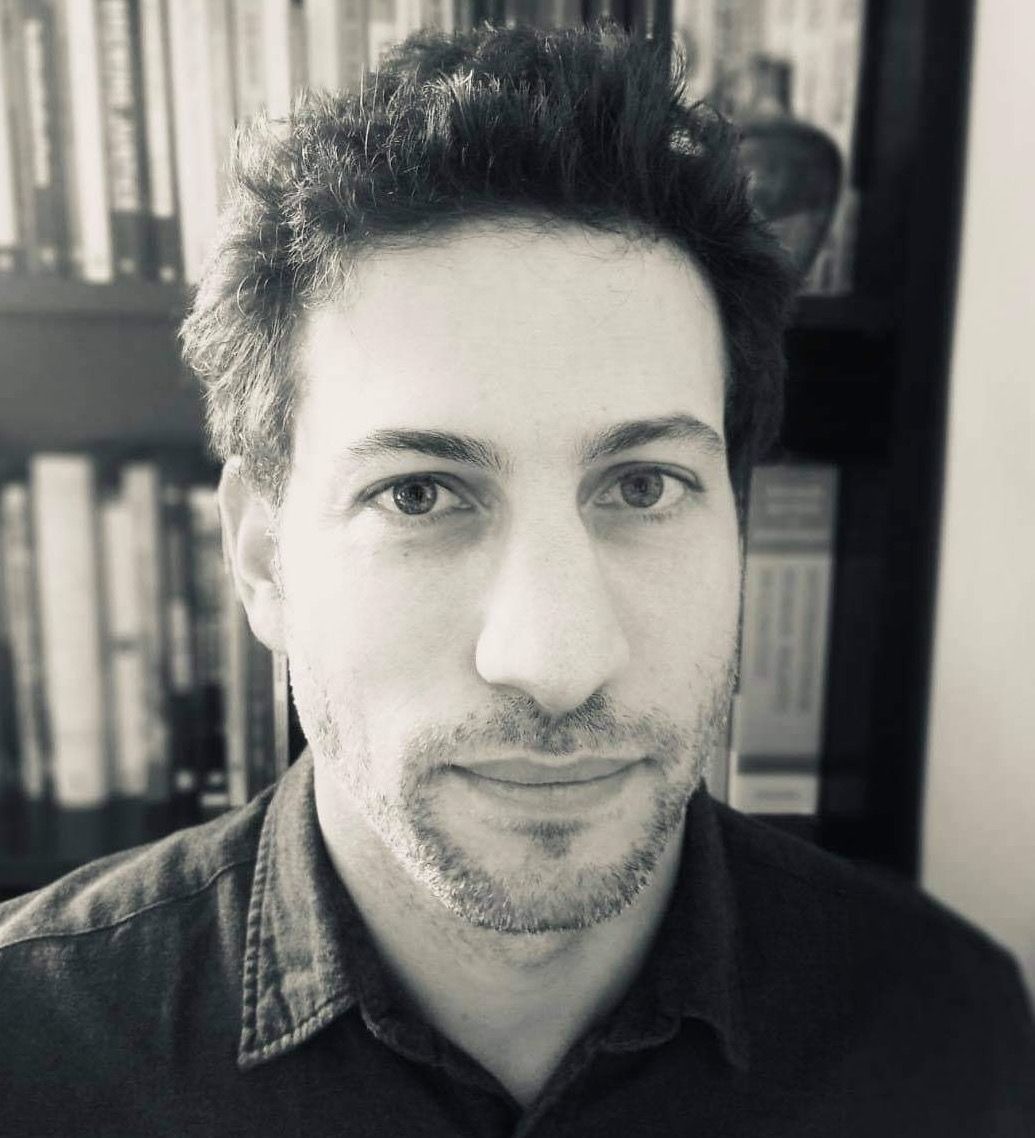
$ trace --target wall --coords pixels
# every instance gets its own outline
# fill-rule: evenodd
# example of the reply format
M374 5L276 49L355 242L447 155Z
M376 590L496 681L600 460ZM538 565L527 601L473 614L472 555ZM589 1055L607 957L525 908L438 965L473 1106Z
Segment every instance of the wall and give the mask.
M1025 0L978 1L965 194L962 258L951 380L947 462L924 820L923 879L925 887L1013 949L1035 991L1035 352L1035 155L1032 143L1035 114L1035 5Z

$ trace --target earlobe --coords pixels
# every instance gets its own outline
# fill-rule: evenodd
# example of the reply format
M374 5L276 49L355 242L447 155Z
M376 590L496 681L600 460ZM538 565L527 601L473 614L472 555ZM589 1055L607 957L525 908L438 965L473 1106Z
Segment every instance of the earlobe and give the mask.
M283 601L277 570L273 512L268 502L243 478L240 456L233 456L224 465L218 491L224 559L233 578L236 592L244 607L252 630L256 637L272 651L284 651L283 620Z

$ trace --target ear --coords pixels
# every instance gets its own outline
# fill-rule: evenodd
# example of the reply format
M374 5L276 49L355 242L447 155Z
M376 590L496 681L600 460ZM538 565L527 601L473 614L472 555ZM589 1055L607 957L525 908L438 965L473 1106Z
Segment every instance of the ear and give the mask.
M265 499L252 488L243 477L240 456L234 456L224 464L218 491L224 559L233 578L236 592L245 609L252 632L273 652L285 652L283 601L276 563L275 521L272 509Z

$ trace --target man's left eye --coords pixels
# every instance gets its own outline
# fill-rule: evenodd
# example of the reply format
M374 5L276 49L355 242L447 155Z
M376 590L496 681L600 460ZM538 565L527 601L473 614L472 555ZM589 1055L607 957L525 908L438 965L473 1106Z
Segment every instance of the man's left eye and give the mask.
M656 512L662 512L678 504L687 494L691 488L689 481L655 468L642 468L625 472L608 485L595 499L595 504L609 508L626 508Z

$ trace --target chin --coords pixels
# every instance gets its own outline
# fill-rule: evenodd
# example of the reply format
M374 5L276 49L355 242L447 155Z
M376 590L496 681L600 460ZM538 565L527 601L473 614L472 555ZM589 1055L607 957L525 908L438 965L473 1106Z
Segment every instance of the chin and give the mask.
M452 841L430 819L422 818L413 826L413 840L402 858L412 876L430 891L449 912L475 927L511 934L541 934L584 930L607 922L627 911L650 884L663 854L679 834L689 794L684 791L658 796L648 823L639 829L640 841L628 843L623 851L593 852L583 826L576 822L539 822L521 834L527 850L519 865L508 866L495 863Z

